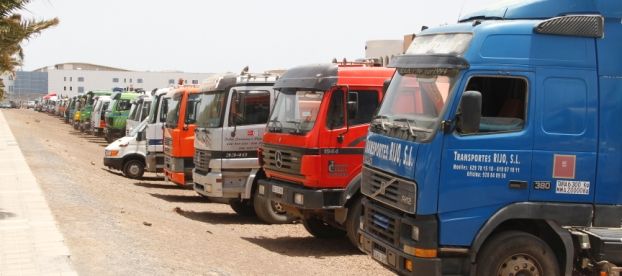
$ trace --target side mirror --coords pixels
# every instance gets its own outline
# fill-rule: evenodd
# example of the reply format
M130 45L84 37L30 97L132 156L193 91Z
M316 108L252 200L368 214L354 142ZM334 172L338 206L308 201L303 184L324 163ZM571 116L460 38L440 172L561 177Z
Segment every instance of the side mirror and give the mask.
M391 79L388 79L383 82L382 93L382 95L386 95L386 93L391 82Z
M482 104L482 94L478 91L465 91L462 97L460 105L460 113L458 119L457 126L461 133L465 134L469 134L476 133L479 131L481 116Z
M348 120L350 120L356 117L358 113L358 108L359 104L358 93L354 92L350 92L349 94L348 92L348 99L349 97L347 104Z
M138 142L146 140L146 132L143 130L137 133L136 141L138 141Z

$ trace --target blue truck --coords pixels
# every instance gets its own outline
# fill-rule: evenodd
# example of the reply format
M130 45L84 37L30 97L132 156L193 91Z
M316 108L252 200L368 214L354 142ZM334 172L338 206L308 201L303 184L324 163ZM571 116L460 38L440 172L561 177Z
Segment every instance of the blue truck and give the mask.
M387 89L385 98L370 126L363 161L361 191L364 195L360 232L360 247L371 257L399 274L428 275L619 275L622 261L622 128L619 124L622 113L622 0L529 0L480 11L463 17L455 24L427 29L418 34L405 54L392 60L391 66L397 69Z

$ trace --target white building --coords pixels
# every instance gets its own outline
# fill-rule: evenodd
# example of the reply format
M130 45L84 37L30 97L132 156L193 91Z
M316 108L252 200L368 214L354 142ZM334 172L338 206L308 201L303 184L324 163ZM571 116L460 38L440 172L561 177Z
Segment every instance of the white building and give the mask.
M55 92L59 95L68 96L73 96L85 93L92 90L120 88L133 89L143 88L147 91L157 88L168 87L177 83L181 79L187 84L198 84L213 74L210 73L161 72L142 71L133 71L99 65L83 63L64 63L38 69L33 72L47 72L48 92Z

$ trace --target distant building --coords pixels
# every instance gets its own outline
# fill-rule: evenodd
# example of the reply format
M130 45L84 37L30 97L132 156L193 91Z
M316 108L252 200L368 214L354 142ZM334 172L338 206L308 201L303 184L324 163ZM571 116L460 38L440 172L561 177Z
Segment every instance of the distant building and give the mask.
M365 52L365 59L374 59L384 66L388 65L392 58L399 55L404 54L406 50L410 45L415 36L414 34L408 34L410 35L405 35L403 40L372 40L366 41Z
M141 88L149 91L153 89L167 87L177 84L179 79L183 80L185 84L198 84L211 75L210 73L190 73L174 71L155 72L147 71L134 71L100 65L84 63L65 63L41 68L31 72L21 71L15 72L15 78L10 75L1 76L10 97L33 98L49 92L55 92L60 96L76 96L92 90L120 88L129 89Z

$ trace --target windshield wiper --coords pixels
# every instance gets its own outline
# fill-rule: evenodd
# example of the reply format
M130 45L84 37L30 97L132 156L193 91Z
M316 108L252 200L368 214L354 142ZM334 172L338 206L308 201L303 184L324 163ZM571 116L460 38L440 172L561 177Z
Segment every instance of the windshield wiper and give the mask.
M268 127L269 131L274 132L282 132L283 126L282 128L282 123L277 120L278 119L273 119L268 122Z
M416 121L411 119L403 118L397 118L399 119L394 119L395 122L405 122L410 134L415 137L416 137L416 131L428 133L429 133L433 132L431 130L419 127L416 126ZM413 124L413 125L410 124L411 120Z
M299 121L293 121L289 120L291 121L286 121L286 123L291 123L296 125L296 128L294 132L290 132L292 133L297 134L302 134L302 132L300 128L301 124L301 122Z
M379 124L381 128L385 131L387 131L387 125L389 126L393 125L389 122L389 117L384 115L378 115L374 117L372 121L372 125L377 125Z

